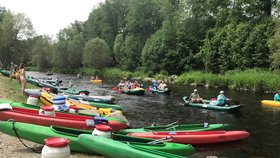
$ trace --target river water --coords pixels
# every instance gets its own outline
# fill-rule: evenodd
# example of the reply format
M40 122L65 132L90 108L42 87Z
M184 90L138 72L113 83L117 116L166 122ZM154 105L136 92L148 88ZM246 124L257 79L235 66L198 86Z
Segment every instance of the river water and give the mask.
M80 79L77 79L75 75L55 74L49 77L57 77L62 80L65 86L68 86L69 81L72 79L77 88L89 90L92 95L114 95L117 99L116 103L124 107L124 114L127 118L132 126L135 127L149 126L153 123L158 124L168 124L177 121L180 123L202 123L206 122L211 123L226 123L231 125L227 130L245 130L249 132L250 136L248 139L239 141L223 143L194 146L197 151L191 158L203 158L209 156L214 156L226 158L254 158L270 158L280 156L280 138L279 134L280 130L280 115L278 108L261 106L260 101L264 99L273 99L273 94L261 94L250 92L243 92L225 89L224 90L226 96L240 102L244 107L237 113L233 114L193 108L184 106L183 103L182 97L191 93L194 88L198 89L200 96L206 99L216 97L221 89L189 86L185 85L168 85L172 92L172 95L153 94L149 92L142 96L127 95L111 90L120 81L117 79L104 79L103 84L94 84L90 83L89 76L84 76ZM32 72L27 72L27 75L31 75L35 77L47 77L44 73ZM151 83L144 83L146 87Z

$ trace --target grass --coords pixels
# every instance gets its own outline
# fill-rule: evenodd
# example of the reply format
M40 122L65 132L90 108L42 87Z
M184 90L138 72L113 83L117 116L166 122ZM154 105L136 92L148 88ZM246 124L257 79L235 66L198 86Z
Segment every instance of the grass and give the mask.
M18 80L13 79L11 83L10 81L11 80L7 77L0 75L0 99L12 100L15 101L22 102L26 102L27 98L27 97L23 95L21 89L21 85ZM31 84L27 83L27 87L25 88L39 88Z

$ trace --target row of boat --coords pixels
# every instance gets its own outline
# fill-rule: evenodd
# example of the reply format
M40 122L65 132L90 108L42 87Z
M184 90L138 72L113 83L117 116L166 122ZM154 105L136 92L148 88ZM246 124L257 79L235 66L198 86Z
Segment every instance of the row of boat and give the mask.
M111 98L111 102L102 102L104 98L91 100L94 96L69 94L65 102L71 107L78 107L74 114L69 114L70 111L59 111L53 112L52 108L45 108L45 106L52 107L55 99L58 95L53 94L47 90L33 91L35 90L26 90L26 94L37 96L44 106L39 106L23 103L5 100L0 100L0 120L4 120L0 124L0 131L7 134L38 143L43 144L45 138L54 137L66 138L70 140L70 151L97 154L101 154L107 157L171 157L184 157L192 154L196 151L193 145L198 144L226 142L243 139L249 137L249 133L245 131L224 131L228 124L180 124L176 123L167 125L136 128L129 128L129 124L125 120L108 116L112 113L115 113L117 108L121 113L122 107L113 103L115 99ZM103 117L96 117L87 111L98 111L96 115L102 115ZM49 110L54 113L51 115L43 115ZM99 112L102 108L109 109L108 112ZM111 133L109 137L103 133ZM99 137L96 133L100 133Z

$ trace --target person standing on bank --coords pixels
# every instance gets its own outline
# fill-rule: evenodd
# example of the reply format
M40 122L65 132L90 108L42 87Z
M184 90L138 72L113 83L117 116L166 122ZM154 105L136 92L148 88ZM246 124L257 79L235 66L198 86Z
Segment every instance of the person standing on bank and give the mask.
M26 87L26 75L24 67L24 65L22 62L19 67L18 74L19 72L19 79L21 84L22 90L23 95L24 93L24 91Z

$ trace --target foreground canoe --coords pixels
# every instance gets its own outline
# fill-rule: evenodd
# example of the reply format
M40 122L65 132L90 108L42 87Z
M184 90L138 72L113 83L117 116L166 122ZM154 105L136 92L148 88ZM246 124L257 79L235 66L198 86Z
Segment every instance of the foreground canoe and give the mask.
M233 112L237 111L243 107L243 105L237 105L221 106L211 105L209 100L203 100L203 103L195 103L188 100L188 97L183 97L184 103L185 101L185 106L200 108L205 109L211 110L222 111Z
M170 132L151 132L135 133L131 133L127 135L144 138L161 139L170 136L172 136L173 139L170 141L173 142L187 144L199 144L216 143L234 141L247 138L249 137L249 133L246 131L227 131L221 130L217 131L207 131L187 132L178 132L174 131Z
M139 128L131 129L125 129L118 131L118 133L123 134L135 133L150 132L157 132L162 131L160 132L167 131L204 131L211 130L224 129L228 127L230 125L226 124L207 124L209 125L201 124L176 124L172 125L167 125L155 126Z
M95 152L105 156L105 157L109 157L114 158L112 157L119 158L183 158L186 156L181 156L169 153L151 149L143 147L133 143L127 142L121 142L106 138L105 137L95 136L87 134L82 134L78 136L78 142L85 147Z
M139 87L132 89L120 89L119 92L127 94L138 95L144 95L145 93L145 89L141 88L137 88Z
M102 122L104 123L104 117L103 119L99 117L92 117L79 115L60 113L55 113L55 117L39 115L39 111L37 110L28 109L12 107L14 108L11 110L4 110L0 111L0 120L6 121L4 120L14 119L14 120L19 122L30 123L44 126L48 126L53 125L66 127L73 128L88 130L92 130L93 129L95 124L101 121ZM128 127L124 122L121 122L113 120L109 120L109 121L105 119L107 123L112 129L113 131L117 131Z
M279 101L267 100L262 100L261 103L262 105L269 106L279 106L280 108L280 102Z
M2 121L4 122L0 122L0 131L4 133L12 136L16 136L13 126L18 130L16 131L20 138L24 139L41 144L43 144L45 138L53 137L66 138L70 140L69 146L71 151L87 153L95 153L95 152L84 147L78 143L78 134L86 134L91 135L92 131L88 131L62 127L58 126L51 126L49 127L31 124L18 122L6 121ZM122 135L117 134L113 134L112 136L114 140L124 142L128 142L135 145L151 149L159 150L180 155L185 156L193 154L196 150L190 145L186 145L173 143L163 142L156 144L146 144L149 142L153 141L152 139L140 138L133 137Z
M87 101L95 102L106 103L112 103L117 99L113 96L95 96L79 95L69 95L68 97L72 99L81 100L81 99Z
M20 102L16 102L8 100L0 100L0 108L2 103L7 104L8 104L12 106L13 107L29 109L38 110L40 109L40 106L33 105ZM89 110L79 110L78 113L78 115L82 115L91 116L95 115L96 113L98 114L98 111ZM111 120L120 122L125 123L126 123L126 120L114 118L115 117L102 116L109 121ZM68 111L60 111L60 113L68 113ZM93 114L92 113L92 111L95 113L95 114L91 115L89 113Z
M172 92L170 91L172 90L168 89L164 91L157 89L151 86L150 85L149 90L153 93L165 94L169 94Z

